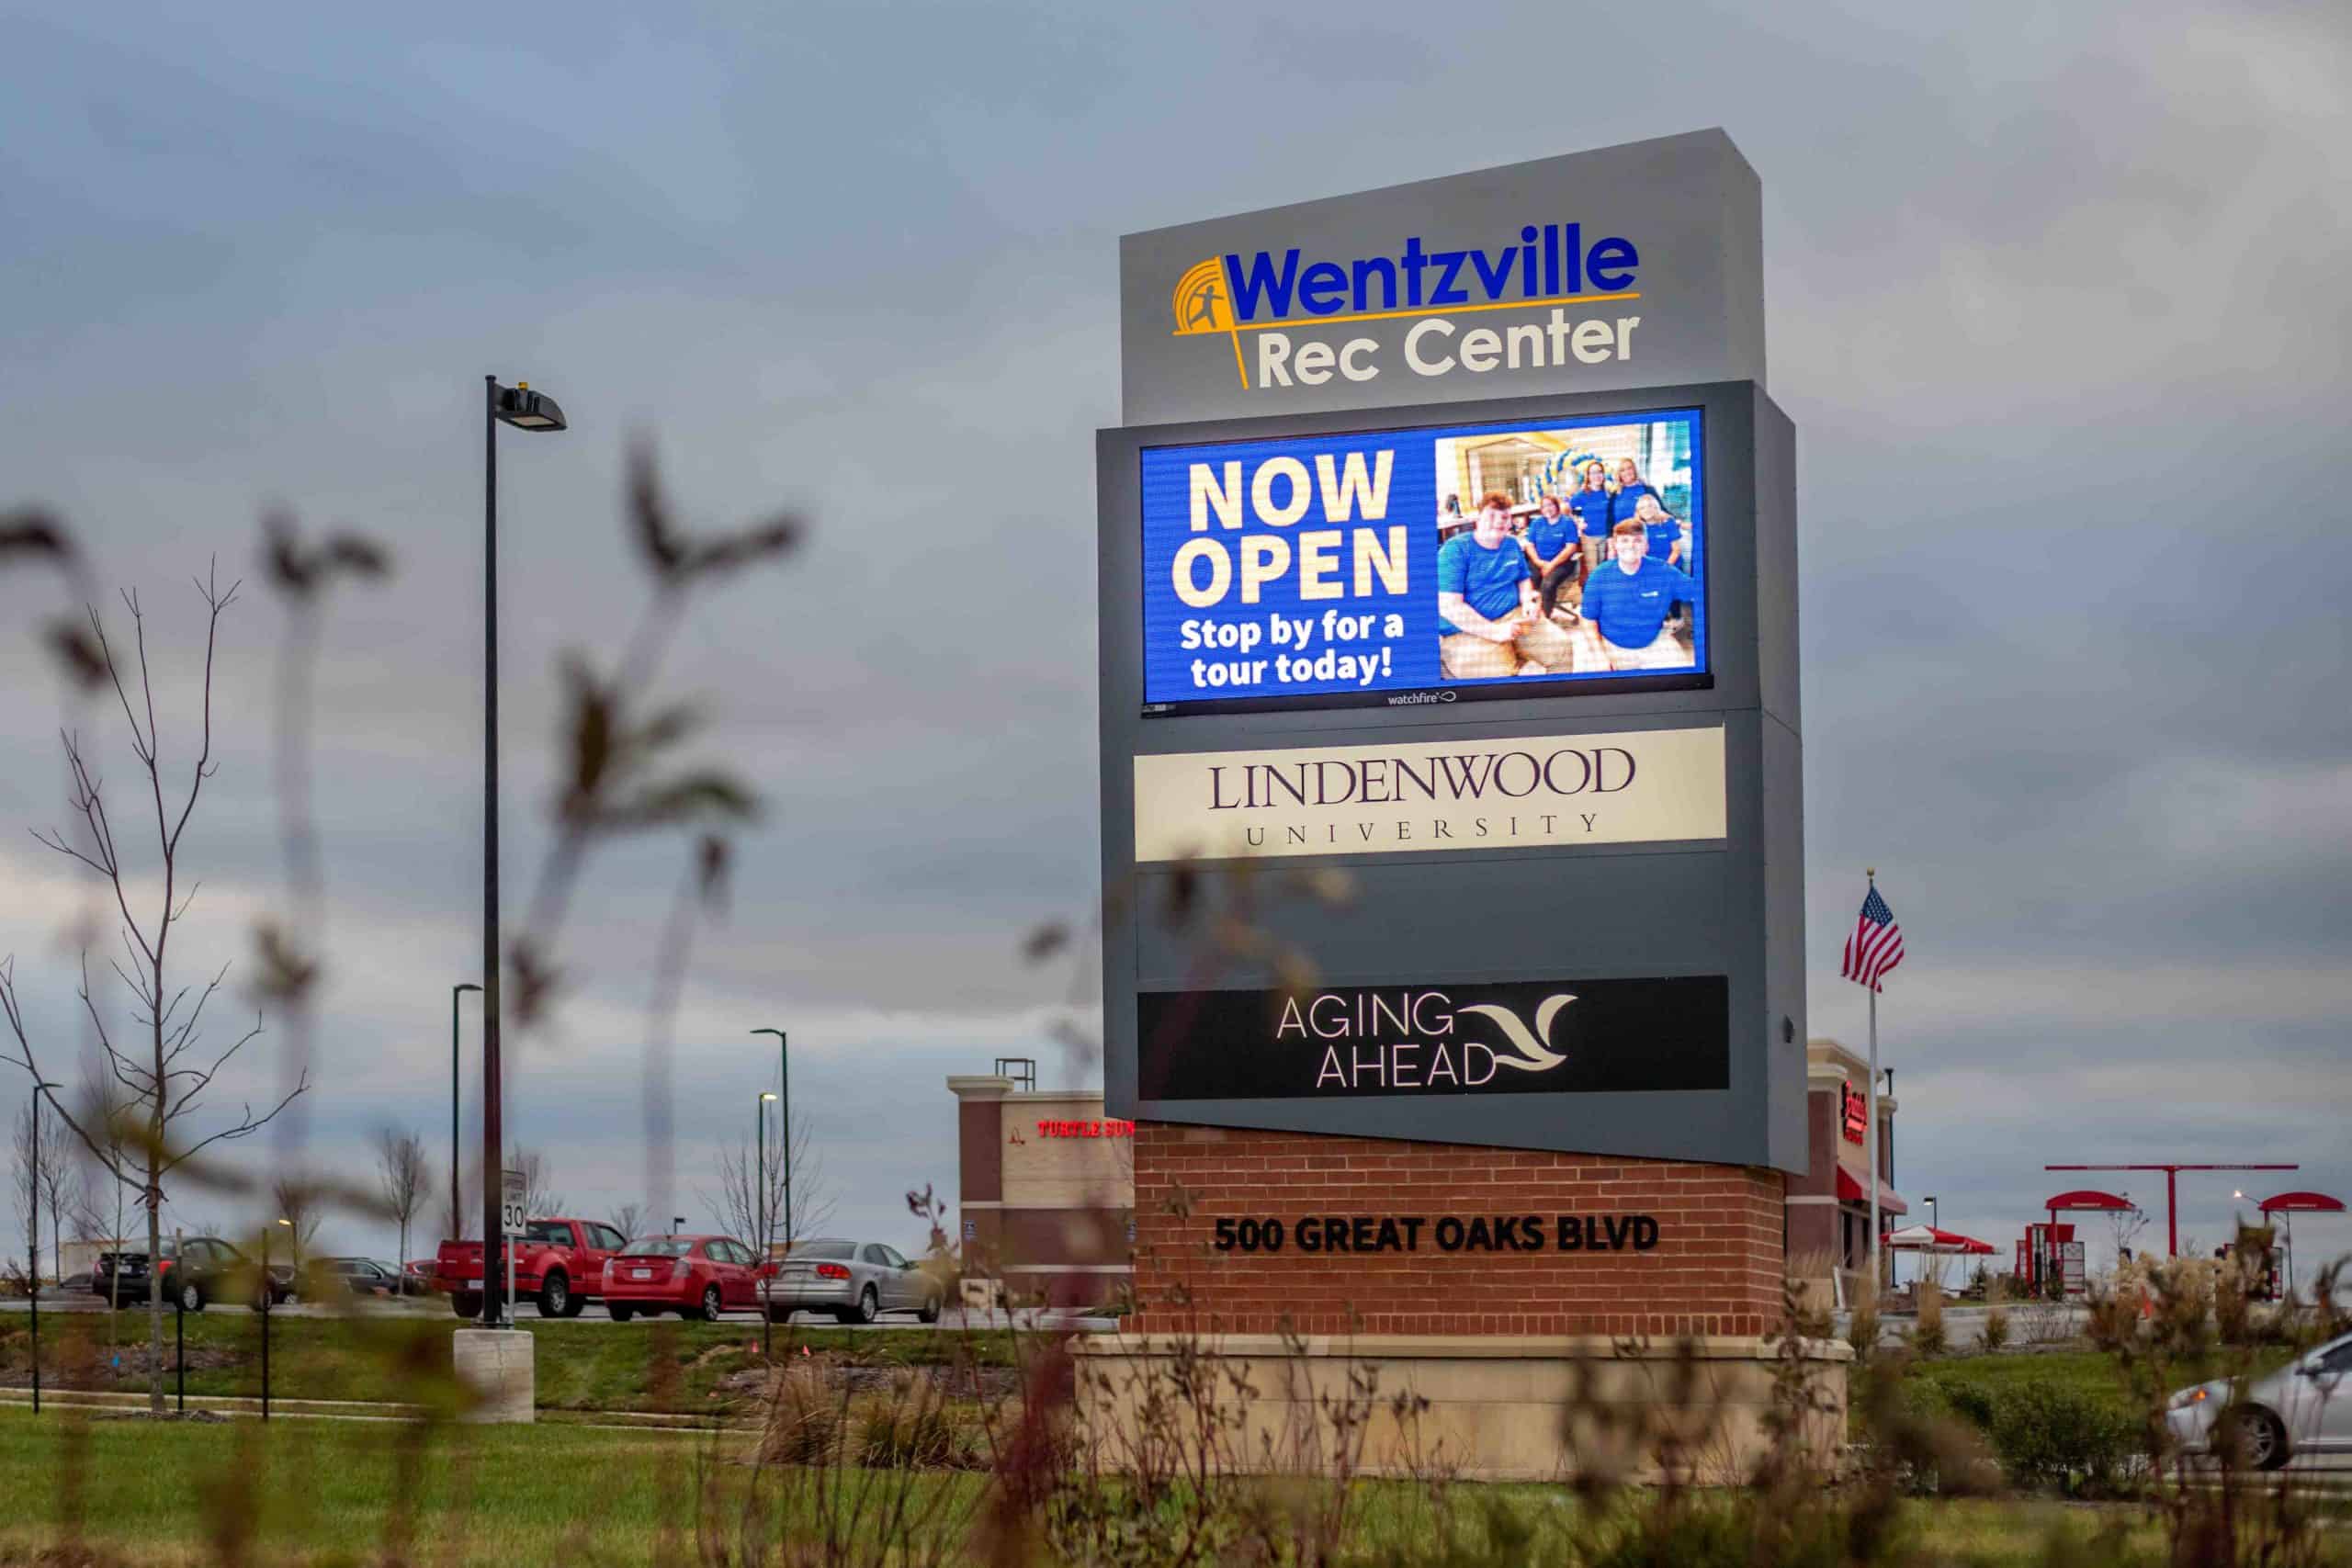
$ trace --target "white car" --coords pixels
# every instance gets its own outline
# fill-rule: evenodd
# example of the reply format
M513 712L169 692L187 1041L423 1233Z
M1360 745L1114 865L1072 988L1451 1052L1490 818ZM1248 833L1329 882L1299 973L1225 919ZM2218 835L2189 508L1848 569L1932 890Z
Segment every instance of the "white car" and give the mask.
M2172 1437L2186 1452L2212 1452L2218 1422L2226 1417L2238 1423L2242 1460L2255 1469L2274 1470L2300 1453L2352 1453L2352 1336L2346 1336L2320 1347L2278 1371L2236 1388L2230 1380L2216 1380L2177 1392L2169 1402L2166 1419Z

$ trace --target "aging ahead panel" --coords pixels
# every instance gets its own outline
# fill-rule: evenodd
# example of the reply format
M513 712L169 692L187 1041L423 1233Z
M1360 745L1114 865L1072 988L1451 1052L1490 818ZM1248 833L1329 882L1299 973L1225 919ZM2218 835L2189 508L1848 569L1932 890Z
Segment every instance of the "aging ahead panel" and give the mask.
M1147 993L1138 998L1138 1056L1141 1092L1146 1100L1309 1100L1372 1096L1548 1094L1724 1090L1728 1086L1728 985L1724 976L1557 981L1472 981L1289 991L1268 989Z

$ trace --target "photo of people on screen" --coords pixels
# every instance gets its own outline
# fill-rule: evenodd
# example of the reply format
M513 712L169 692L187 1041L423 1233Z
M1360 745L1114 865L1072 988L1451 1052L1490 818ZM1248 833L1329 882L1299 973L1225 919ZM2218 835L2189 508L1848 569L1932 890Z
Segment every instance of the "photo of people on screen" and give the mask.
M1699 632L1706 588L1699 567L1701 519L1691 423L1679 419L1642 423L1462 433L1437 442L1439 652L1442 673L1455 681L1691 671L1700 667ZM1456 497L1479 496L1475 514L1461 514Z

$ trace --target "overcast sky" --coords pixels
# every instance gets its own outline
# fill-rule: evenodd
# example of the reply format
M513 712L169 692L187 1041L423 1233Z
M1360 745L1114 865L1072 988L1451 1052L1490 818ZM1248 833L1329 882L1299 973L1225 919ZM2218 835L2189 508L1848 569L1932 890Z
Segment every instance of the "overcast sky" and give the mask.
M752 1027L784 1025L842 1226L919 1244L899 1194L956 1178L948 1075L1012 1052L1061 1059L1046 1033L1070 978L1016 962L1017 934L1039 919L1083 917L1096 891L1091 431L1117 420L1116 237L1126 231L1714 125L1725 129L1763 178L1770 390L1799 427L1812 1031L1861 1043L1863 993L1837 977L1837 953L1872 863L1909 940L1882 1014L1901 1100L1899 1188L2006 1252L2062 1160L2300 1159L2245 1188L2352 1188L2352 890L2347 389L2347 31L2341 8L1994 7L1643 6L1616 18L1544 6L1352 4L1301 9L912 6L417 10L9 6L0 97L0 502L44 501L73 519L107 585L138 586L172 658L165 745L186 747L184 659L201 629L191 573L251 570L255 512L273 500L389 542L397 579L334 605L316 734L333 917L308 1147L350 1164L388 1121L447 1146L448 987L479 967L480 383L486 370L556 390L575 429L503 446L509 882L539 860L559 651L609 649L642 595L615 505L627 435L656 434L684 511L712 526L793 504L817 519L802 557L701 604L665 675L715 705L703 743L766 792L725 924L699 935L677 1024L682 1213L775 1065ZM639 1069L652 942L684 863L670 844L601 860L582 890L559 1031L527 1045L512 1120L587 1213L641 1196ZM59 702L34 638L56 584L0 576L0 937L45 1039L78 1041L64 922L87 894L24 829L60 820ZM257 591L231 615L219 678L221 767L192 830L188 970L246 953L251 924L283 891L267 762L277 610ZM2183 1233L2222 1239L2234 1178L2185 1183ZM85 717L119 781L131 764L119 723ZM222 1105L275 1081L274 1034ZM227 1201L180 1194L182 1224L232 1218ZM2307 1252L2352 1245L2343 1223L2302 1225Z

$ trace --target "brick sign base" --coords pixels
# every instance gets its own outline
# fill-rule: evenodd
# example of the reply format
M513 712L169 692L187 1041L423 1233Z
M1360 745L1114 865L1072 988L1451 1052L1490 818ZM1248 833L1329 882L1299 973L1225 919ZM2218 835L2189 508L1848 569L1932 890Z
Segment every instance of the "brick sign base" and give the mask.
M1781 1326L1785 1179L1776 1171L1738 1167L1138 1122L1134 1138L1136 1334L1763 1337Z

